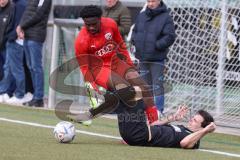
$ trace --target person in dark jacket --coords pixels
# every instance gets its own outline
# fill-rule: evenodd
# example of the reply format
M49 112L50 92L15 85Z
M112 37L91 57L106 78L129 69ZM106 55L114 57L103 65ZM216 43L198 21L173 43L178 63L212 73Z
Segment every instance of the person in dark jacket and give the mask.
M7 42L6 46L7 56L9 64L9 67L8 72L4 78L6 81L5 86L8 87L12 84L16 84L16 88L15 88L13 96L8 100L6 100L6 103L18 105L22 105L22 103L26 102L31 100L32 96L30 93L29 93L25 95L25 74L23 64L24 53L23 44L23 40L18 38L16 31L16 29L20 21L26 6L26 0L12 0L15 5L15 12L12 24L11 23L12 28L10 33L9 33Z
M119 0L106 0L106 5L103 10L103 17L108 17L114 19L118 26L120 32L123 37L127 35L129 31L132 24L131 17L131 15L129 9L122 4Z
M7 36L9 33L10 28L11 26L7 24L11 23L12 19L14 13L10 11L12 11L14 7L10 0L1 0L0 3L0 81L3 77L4 73L3 65L5 64L6 51L5 50L7 38Z
M4 78L7 77L8 77L9 69L9 64L8 55L6 51L6 43L10 33L13 28L13 22L15 11L15 5L9 0L1 0L0 3L0 80L1 78L0 85L0 103L3 102L4 102L9 99L9 96L11 96L15 88L15 84L14 83L10 83L8 79Z
M133 30L132 41L136 48L135 56L140 62L140 71L143 77L147 82L147 83L151 85L154 93L155 98L155 102L160 112L163 112L164 106L164 90L163 86L164 74L164 67L165 59L167 58L167 54L170 46L174 43L176 37L174 24L172 18L169 13L167 7L162 0L147 0L147 6L146 10L140 13L137 18L135 26Z
M32 100L23 104L30 106L43 107L44 85L44 80L42 62L42 50L43 44L45 40L47 32L47 24L49 15L51 8L52 0L28 0L27 2L27 6L22 18L20 24L17 28L17 33L19 38L24 39L24 48L26 59L27 65L31 73L32 83L33 81L33 87L34 91Z

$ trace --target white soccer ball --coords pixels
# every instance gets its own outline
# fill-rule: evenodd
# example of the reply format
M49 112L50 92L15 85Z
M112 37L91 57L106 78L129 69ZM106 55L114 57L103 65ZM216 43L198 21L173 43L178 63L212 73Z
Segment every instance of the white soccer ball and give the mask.
M54 131L54 133L53 131L55 137L58 142L63 143L68 143L72 141L73 141L73 140L75 136L75 129L74 125L71 122L63 121L61 122L60 122L55 126Z

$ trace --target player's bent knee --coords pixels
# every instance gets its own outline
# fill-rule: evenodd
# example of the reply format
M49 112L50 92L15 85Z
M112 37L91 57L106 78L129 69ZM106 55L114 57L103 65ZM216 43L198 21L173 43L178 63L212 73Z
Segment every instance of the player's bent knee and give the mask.
M118 95L121 100L126 101L127 101L134 98L136 94L134 87L130 86L128 87L126 87L115 91L116 95Z
M116 90L116 94L121 98L119 99L126 101L130 101L128 100L133 101L131 100L137 101L141 99L142 99L142 91L140 87L138 86L128 86L130 87L126 87ZM124 85L120 86L123 87L123 86Z

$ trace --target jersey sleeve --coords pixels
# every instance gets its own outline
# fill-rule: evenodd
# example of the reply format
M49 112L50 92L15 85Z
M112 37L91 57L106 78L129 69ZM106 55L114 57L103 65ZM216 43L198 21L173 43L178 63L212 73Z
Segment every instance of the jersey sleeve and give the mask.
M113 37L114 41L118 44L117 50L118 54L122 54L125 57L126 61L129 65L133 65L133 64L128 51L127 52L127 47L121 35L117 25L115 21L114 21L110 24L112 24L113 32L114 33Z
M88 42L86 38L86 31L85 31L82 29L78 35L75 41L75 54L79 65L82 73L84 77L84 80L90 82L94 82L94 79L92 74L89 68L89 61Z

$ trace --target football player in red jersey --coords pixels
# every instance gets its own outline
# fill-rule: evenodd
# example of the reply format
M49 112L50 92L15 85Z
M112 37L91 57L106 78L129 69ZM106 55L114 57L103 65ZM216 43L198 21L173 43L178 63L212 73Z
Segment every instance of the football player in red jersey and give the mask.
M72 116L71 119L78 122L90 119L108 110L117 105L119 99L120 100L130 107L134 107L138 102L135 97L140 95L144 102L146 115L147 115L149 123L152 123L158 119L158 115L157 110L154 104L152 93L145 81L141 79L131 60L128 52L118 29L117 25L114 20L102 16L102 11L98 6L89 5L91 6L86 6L82 9L80 14L83 19L85 25L82 28L75 42L75 50L77 59L85 80L91 83L95 90L97 90L97 85L104 87L108 91L112 92L105 94L105 103L94 109L90 109L88 114Z

